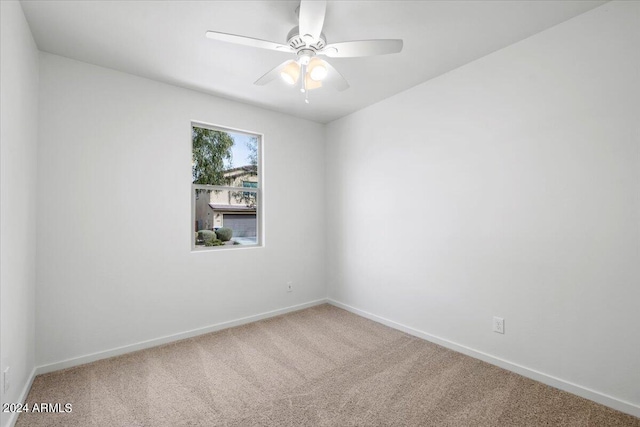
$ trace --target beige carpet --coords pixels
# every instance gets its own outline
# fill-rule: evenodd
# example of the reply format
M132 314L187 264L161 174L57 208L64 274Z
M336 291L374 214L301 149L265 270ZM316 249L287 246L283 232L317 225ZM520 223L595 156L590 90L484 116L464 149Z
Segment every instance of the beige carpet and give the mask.
M55 414L39 413L21 414L16 426L302 426L480 426L640 426L640 420L384 326L328 305L317 307L187 340L36 377L27 402L72 403L72 412Z

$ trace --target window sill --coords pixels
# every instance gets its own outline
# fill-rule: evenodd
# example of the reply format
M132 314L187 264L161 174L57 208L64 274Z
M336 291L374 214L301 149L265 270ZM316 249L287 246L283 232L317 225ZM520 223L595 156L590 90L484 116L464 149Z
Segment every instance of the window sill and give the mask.
M257 244L253 245L233 245L211 246L197 246L191 248L191 253L200 253L216 251L236 250L249 249L257 249L265 247L261 244Z

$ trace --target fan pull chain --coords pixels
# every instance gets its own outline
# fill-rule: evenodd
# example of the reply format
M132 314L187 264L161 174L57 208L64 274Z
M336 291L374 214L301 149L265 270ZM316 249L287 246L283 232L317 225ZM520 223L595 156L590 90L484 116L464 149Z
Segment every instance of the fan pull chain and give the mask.
M301 77L300 77L302 81L301 86L301 90L305 95L305 103L309 105L309 101L308 96L309 91L307 88L307 68L308 66L302 63L301 68Z
M301 65L300 78L301 82L301 86L300 91L303 93L307 92L306 87L306 65L302 64Z

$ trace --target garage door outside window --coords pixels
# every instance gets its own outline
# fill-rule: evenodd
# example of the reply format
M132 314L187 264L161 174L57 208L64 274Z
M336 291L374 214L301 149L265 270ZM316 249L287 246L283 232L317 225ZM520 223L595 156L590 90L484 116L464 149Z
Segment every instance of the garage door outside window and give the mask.
M257 223L255 214L225 214L223 218L223 226L234 229L234 234L238 237L251 238L255 239L257 235Z

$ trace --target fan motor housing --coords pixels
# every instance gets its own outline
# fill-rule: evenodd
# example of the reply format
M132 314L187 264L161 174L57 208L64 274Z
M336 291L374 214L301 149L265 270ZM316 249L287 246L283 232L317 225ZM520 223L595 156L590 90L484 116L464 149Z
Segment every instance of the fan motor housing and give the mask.
M321 33L319 39L310 44L308 44L305 40L299 33L299 28L300 27L296 26L288 33L287 38L287 44L293 49L297 52L305 49L310 50L311 49L316 52L322 50L326 45L326 38L324 34L325 33Z

